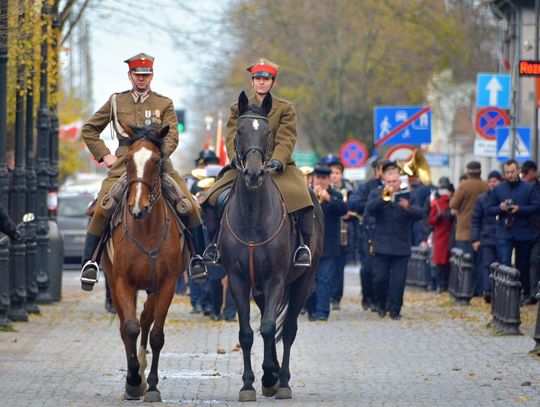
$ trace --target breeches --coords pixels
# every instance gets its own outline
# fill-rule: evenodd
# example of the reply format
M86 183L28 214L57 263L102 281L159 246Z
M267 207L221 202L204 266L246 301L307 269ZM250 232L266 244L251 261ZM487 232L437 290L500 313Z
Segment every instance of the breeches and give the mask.
M109 219L102 213L101 205L99 205L103 197L109 190L119 179L121 174L118 176L108 176L103 182L98 197L98 204L90 222L88 228L88 232L95 235L100 236L103 234L106 225ZM168 173L179 186L192 205L194 209L188 219L188 227L191 228L195 227L201 224L200 211L200 206L194 199L187 186L183 178L179 175L177 171L173 170L168 172Z

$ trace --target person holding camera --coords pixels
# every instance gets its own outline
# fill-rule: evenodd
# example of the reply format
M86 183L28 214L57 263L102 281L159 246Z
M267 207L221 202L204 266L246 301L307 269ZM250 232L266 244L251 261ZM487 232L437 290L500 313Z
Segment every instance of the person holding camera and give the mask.
M529 269L531 244L535 238L531 224L533 215L540 212L540 194L531 183L520 180L519 173L519 164L512 159L505 162L503 168L506 179L494 188L489 198L487 213L497 217L497 223L495 235L498 261L505 265L511 266L512 253L515 248L515 266L519 270L522 289L522 300L530 297Z

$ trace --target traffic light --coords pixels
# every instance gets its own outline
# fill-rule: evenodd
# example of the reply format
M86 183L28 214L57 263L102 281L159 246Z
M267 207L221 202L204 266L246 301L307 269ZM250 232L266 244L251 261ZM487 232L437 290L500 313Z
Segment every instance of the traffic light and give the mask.
M186 131L185 114L185 110L183 109L176 109L175 112L177 117L178 125L178 132L181 133L185 132Z

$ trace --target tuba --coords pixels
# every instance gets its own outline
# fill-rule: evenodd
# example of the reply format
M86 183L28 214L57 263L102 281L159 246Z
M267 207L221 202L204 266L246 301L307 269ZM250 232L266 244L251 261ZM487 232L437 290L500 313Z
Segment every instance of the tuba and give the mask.
M415 149L412 158L408 161L404 163L399 163L402 173L414 178L418 179L422 184L427 185L431 184L431 173L429 165L424 155L420 149Z

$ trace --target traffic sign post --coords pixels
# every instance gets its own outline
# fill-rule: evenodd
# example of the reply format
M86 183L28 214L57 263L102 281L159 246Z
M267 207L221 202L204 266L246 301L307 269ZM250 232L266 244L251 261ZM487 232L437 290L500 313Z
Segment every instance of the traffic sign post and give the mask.
M431 141L431 108L424 106L380 106L374 108L374 138L375 146L388 145L414 145L429 144Z
M476 107L480 108L487 107L497 107L503 109L507 109L510 107L511 85L511 76L506 74L484 73L479 73L477 77L476 103Z
M362 141L358 140L349 140L342 144L340 148L340 157L341 161L346 168L356 168L360 167L364 165L368 158L368 151L366 145Z
M509 122L509 118L505 111L496 107L487 107L479 110L477 114L476 121L476 130L479 135L483 138L487 140L496 140L496 131L498 127L508 126Z
M511 158L512 150L515 152L514 156L514 160L522 162L530 159L531 155L530 153L531 149L531 129L527 127L515 127L516 132L514 146L514 150L512 147L511 127L499 127L497 130L497 159L502 162L503 162Z

